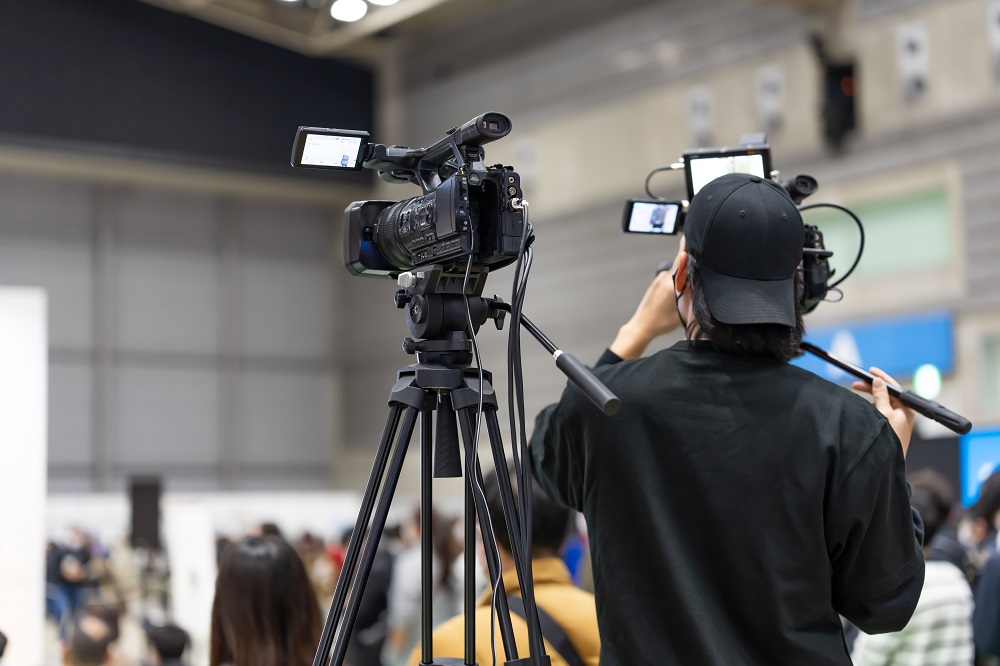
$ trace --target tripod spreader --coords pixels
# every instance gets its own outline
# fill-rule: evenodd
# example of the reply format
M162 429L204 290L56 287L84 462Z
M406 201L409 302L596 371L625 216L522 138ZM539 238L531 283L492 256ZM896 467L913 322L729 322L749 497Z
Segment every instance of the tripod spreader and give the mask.
M969 419L950 410L936 402L922 397L911 391L902 389L892 384L886 383L889 394L896 398L905 405L917 412L941 424L959 434L966 434L972 429L972 424ZM871 384L876 376L859 367L810 343L802 342L799 346L804 350L856 377Z

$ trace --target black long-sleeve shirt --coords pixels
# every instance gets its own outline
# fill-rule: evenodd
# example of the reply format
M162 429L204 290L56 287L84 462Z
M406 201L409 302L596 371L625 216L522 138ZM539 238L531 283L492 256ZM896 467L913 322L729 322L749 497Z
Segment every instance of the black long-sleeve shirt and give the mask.
M533 471L541 486L554 498L584 513L589 527L602 646L601 666L649 664L850 664L838 612L869 633L898 630L907 624L918 599L923 580L922 529L910 509L901 445L885 418L863 399L808 372L774 360L736 356L715 351L708 342L681 343L649 357L597 368L595 373L623 400L617 416L605 418L574 386L568 386L560 402L539 414L531 444Z

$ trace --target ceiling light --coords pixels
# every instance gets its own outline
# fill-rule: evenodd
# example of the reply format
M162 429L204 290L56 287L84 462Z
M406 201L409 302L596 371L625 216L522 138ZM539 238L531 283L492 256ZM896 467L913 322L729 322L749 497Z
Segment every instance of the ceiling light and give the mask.
M334 19L345 22L352 22L360 19L367 13L367 5L364 0L336 0L330 8L330 14Z
M396 4L399 0L369 0L370 3L374 5L384 6L388 6Z

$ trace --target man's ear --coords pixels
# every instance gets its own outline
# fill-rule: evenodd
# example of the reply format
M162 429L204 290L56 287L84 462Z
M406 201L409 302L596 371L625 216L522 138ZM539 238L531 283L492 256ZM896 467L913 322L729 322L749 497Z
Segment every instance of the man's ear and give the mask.
M675 289L678 294L683 293L687 285L688 254L685 250L681 249L678 253L677 257L673 265L674 272L673 273Z

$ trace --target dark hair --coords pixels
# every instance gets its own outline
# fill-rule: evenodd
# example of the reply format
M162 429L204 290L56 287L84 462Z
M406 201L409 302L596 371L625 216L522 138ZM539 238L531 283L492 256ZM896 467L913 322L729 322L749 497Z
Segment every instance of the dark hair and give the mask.
M248 537L227 551L221 564L216 584L212 614L210 666L311 666L322 624L318 602L302 561L292 547L279 536Z
M987 522L992 530L995 517L1000 508L1000 470L996 470L981 484L979 498L968 510L969 517L975 519L981 519Z
M697 259L688 252L687 276L693 316L686 326L687 338L698 339L704 332L713 347L720 351L748 356L764 356L786 361L801 354L799 346L805 331L800 307L796 307L795 326L791 327L779 324L725 324L715 319L710 312L701 284ZM796 292L801 285L801 277L796 273Z
M173 623L152 628L149 632L148 638L154 649L159 656L161 660L179 660L189 644L189 636L187 632Z
M108 648L113 639L111 629L105 621L93 614L83 613L75 620L68 644L68 657L73 666L98 666L106 662L108 658Z
M451 573L452 563L460 553L455 546L451 534L453 522L444 518L436 509L432 508L431 515L431 531L433 551L439 565L438 579L435 583L438 589L453 590L453 579ZM411 518L420 530L421 511L418 505L412 513Z
M283 536L281 531L277 524L273 522L264 522L259 525L259 531L262 536L272 536L281 537Z
M570 527L571 511L551 500L536 483L532 483L532 528L531 532L532 544L532 557L547 556L558 552L566 538ZM497 543L509 552L513 552L503 511L499 488L497 471L495 469L485 476L485 496L490 515L490 521ZM509 466L507 470L516 500L518 493L513 466Z
M948 520L953 506L953 492L951 486L945 477L930 469L922 469L908 475L911 488L911 506L919 513L924 524L924 544L928 545L939 530Z

